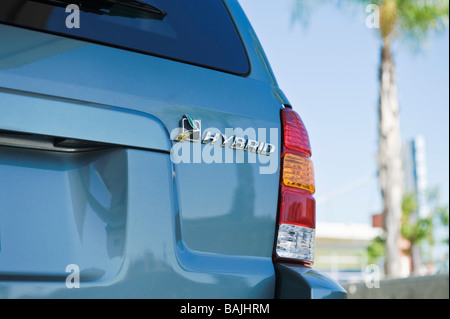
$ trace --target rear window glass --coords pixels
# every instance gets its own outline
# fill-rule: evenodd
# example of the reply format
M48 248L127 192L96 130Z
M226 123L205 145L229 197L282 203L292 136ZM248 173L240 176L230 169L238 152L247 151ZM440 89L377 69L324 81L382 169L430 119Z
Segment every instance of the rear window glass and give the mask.
M128 0L118 1L128 5L118 5L116 0L0 0L0 22L68 36L148 54L245 76L249 71L249 63L240 37L226 7L222 0L146 0L138 1ZM78 4L79 11L65 10L71 3ZM154 13L142 9L142 7L156 9Z

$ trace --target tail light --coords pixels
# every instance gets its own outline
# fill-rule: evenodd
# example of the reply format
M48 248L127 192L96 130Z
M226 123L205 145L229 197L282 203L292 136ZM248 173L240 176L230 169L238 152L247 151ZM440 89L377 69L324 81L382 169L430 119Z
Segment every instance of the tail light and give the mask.
M313 165L311 159L311 149L308 134L300 117L296 112L289 108L282 108L281 113L282 127L281 172L279 196L279 207L278 216L277 239L275 244L274 255L274 260L286 260L310 265L313 263L315 246L315 199L312 197L315 191L314 172Z

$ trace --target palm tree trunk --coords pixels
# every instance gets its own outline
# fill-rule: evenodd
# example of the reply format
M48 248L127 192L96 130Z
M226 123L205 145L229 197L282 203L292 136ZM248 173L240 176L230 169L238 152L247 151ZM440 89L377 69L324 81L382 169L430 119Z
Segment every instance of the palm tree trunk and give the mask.
M379 180L384 206L384 222L386 234L386 257L385 268L386 276L391 277L397 277L401 276L401 254L399 246L401 235L402 202L403 198L403 173L402 162L398 96L395 75L395 66L392 57L389 44L385 44L382 49L381 54L381 63L379 72L380 90L380 97L378 109L379 117L379 143L378 158Z

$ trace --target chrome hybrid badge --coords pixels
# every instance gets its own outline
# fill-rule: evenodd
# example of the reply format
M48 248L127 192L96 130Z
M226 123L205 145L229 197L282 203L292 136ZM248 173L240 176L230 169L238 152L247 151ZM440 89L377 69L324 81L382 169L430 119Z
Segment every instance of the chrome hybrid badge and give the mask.
M174 140L181 142L187 141L196 142L200 141L204 144L210 143L213 147L218 141L223 148L228 145L233 149L253 152L253 153L265 155L270 155L274 153L276 149L275 145L251 139L246 139L242 137L232 136L227 136L221 133L213 133L210 131L205 131L203 138L201 138L201 122L194 119L188 115L184 115L180 123L180 131Z

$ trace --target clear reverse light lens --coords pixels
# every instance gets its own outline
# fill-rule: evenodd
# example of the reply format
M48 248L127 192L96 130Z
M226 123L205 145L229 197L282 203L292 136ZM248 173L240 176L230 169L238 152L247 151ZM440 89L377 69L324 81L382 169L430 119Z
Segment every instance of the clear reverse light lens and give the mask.
M292 258L312 263L314 259L315 241L315 230L313 229L296 225L284 224L279 225L276 252L280 258Z

